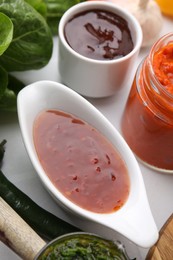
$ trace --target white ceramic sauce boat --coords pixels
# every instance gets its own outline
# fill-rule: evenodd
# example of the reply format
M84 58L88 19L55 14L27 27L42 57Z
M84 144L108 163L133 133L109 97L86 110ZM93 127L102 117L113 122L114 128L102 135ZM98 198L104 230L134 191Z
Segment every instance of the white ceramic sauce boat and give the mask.
M136 244L142 247L150 247L158 240L158 232L152 215L150 209L141 172L135 157L122 137L114 127L99 111L84 98L69 88L59 83L48 81L39 81L25 87L19 92L17 102L19 122L25 146L34 167L44 185L55 200L69 210L74 213L108 227L118 232ZM113 213L105 214L100 214L91 212L84 209L68 200L52 183L44 171L38 159L34 144L33 135L33 128L34 120L41 111L47 110L48 109L52 109L63 110L68 113L71 113L82 119L99 130L113 144L120 154L126 164L130 179L130 193L127 201L121 209Z

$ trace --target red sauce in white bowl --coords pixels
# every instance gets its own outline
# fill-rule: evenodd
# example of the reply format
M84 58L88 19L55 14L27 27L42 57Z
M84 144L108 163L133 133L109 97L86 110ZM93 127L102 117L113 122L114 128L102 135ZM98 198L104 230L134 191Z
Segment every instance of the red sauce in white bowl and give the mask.
M47 175L52 182L62 194L74 203L87 210L98 213L110 213L117 210L123 206L128 197L130 189L130 183L127 168L122 158L110 142L95 128L86 122L74 116L74 115L57 110L49 110L41 113L36 119L34 125L34 142L39 159Z

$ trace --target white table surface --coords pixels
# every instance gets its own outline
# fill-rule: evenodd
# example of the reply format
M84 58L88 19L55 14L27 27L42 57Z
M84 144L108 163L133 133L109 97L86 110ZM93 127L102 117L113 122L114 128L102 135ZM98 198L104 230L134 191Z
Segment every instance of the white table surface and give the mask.
M121 240L125 245L130 257L137 257L137 259L145 259L148 249L140 248L133 244L125 238L119 235L115 231L111 231L85 220L77 218L64 212L53 200L42 185L33 168L24 147L18 122L18 118L16 113L0 112L0 141L5 138L7 141L4 163L2 169L5 175L18 187L22 190L38 204L61 218L87 231L97 233L111 239L111 238ZM159 173L152 170L143 165L139 162L147 192L149 203L158 229L160 229L167 219L173 212L173 175L168 175ZM121 132L120 125L120 121L122 113L131 86L132 78L126 84L123 91L119 95L107 98L97 99L87 99L104 114L117 129ZM58 56L57 51L58 42L56 37L54 40L54 49L52 58L47 66L38 71L30 71L17 73L18 77L27 84L31 83L38 80L48 79L49 80L58 81L58 73L57 60ZM18 260L20 258L10 250L4 244L0 242L0 260ZM160 36L172 31L173 33L173 19L164 16L164 24ZM136 65L137 66L144 56L148 54L150 47L141 49L139 57Z

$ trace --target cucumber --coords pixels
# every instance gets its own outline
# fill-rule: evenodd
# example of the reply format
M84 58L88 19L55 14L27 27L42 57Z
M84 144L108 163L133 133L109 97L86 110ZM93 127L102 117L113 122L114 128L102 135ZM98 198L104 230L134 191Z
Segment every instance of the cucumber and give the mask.
M19 189L12 183L7 179L0 169L0 196L19 214L40 236L49 241L61 235L68 233L82 231L76 227L57 217L44 209L37 204L29 197ZM4 154L4 146L5 142L4 141L0 143L0 162L1 164Z

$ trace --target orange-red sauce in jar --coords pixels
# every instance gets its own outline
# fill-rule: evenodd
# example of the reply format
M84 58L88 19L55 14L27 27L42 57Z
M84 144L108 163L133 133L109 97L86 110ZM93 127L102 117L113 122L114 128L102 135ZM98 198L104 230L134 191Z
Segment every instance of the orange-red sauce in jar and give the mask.
M166 89L169 93L173 94L173 41L162 47L159 50L154 53L153 58L153 69L156 76L160 82Z
M144 162L150 166L155 168L164 172L173 172L173 34L168 34L159 40L153 47L149 55L139 67L135 78L132 87L125 109L122 119L122 132L127 142L135 154Z
M97 130L87 123L71 114L55 110L49 110L41 113L36 119L34 126L34 140L37 153L40 161L46 173L52 182L63 195L76 204L87 210L99 213L110 213L115 211L122 207L126 201L128 197L130 189L130 182L126 166L123 160L119 154L106 138Z

